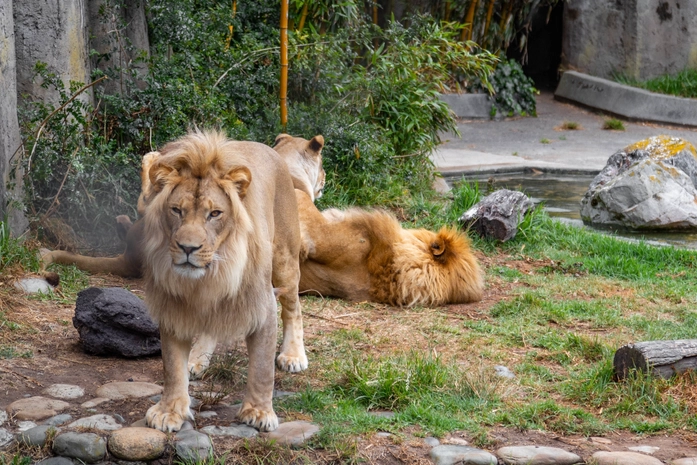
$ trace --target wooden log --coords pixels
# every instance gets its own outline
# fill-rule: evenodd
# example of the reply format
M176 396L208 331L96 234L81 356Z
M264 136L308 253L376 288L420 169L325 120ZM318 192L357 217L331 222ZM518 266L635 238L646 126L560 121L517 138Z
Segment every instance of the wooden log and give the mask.
M625 345L616 351L613 362L616 379L624 379L632 369L641 370L650 370L652 374L666 379L689 370L697 369L697 339L687 339L683 340L651 341Z

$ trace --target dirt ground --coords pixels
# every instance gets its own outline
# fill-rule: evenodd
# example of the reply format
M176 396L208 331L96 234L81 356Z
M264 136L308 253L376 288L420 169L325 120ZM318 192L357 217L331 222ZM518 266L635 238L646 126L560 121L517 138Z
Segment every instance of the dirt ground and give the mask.
M0 310L7 321L20 324L19 328L0 328L0 346L12 345L20 355L12 358L0 358L0 407L4 408L12 402L24 397L38 395L49 385L59 383L79 385L85 389L85 395L70 412L74 418L86 415L78 404L94 397L97 387L112 381L138 381L162 383L162 368L159 356L134 360L112 357L98 357L85 354L81 349L77 332L72 324L75 303L67 298L64 304L25 296L13 289L13 281L20 277L9 273L0 277ZM586 460L597 450L622 451L639 445L660 447L654 456L666 462L676 458L697 456L697 434L688 431L666 435L637 436L623 432L609 434L603 438L589 438L536 431L521 431L511 428L498 427L491 431L488 451L504 446L533 444L559 447L578 454ZM385 327L398 309L387 307L344 304L340 301L329 300L319 308L311 306L305 314L306 338L310 347L322 334L338 329L363 328L368 324L373 328ZM429 447L425 446L422 439L407 431L401 436L380 437L375 435L357 438L358 453L367 463L384 464L408 464L432 463L428 457ZM485 318L488 309L498 301L507 297L515 283L490 282L484 300L475 304L450 306L438 313L454 324L459 320ZM141 418L152 403L148 398L137 401L132 399L106 403L102 413L119 414L130 424ZM228 425L234 418L233 404L243 393L237 392L210 408L218 413L217 417L197 420L196 428L211 424ZM90 285L100 287L125 287L137 294L143 295L142 281L99 275L90 277ZM525 273L550 263L505 259L505 265ZM217 454L231 449L233 458L240 441L214 439ZM336 459L335 451L304 451L322 464ZM447 437L441 439L441 443L456 443L460 440L471 440L465 432L453 432ZM503 263L504 258L480 257L485 268ZM277 387L283 389L288 386L287 373L276 373ZM307 383L312 384L312 353L310 349L310 370L302 375ZM380 350L373 346L365 350ZM22 353L34 354L23 358ZM101 406L96 409L102 414Z

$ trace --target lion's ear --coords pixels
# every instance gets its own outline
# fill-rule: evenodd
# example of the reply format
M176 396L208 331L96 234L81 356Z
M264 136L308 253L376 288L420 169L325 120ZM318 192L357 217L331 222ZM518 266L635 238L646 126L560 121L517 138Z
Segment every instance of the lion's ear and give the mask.
M322 135L317 135L310 140L309 145L311 150L315 152L319 152L324 146L324 139Z
M276 145L283 139L291 137L290 135L285 133L280 133L275 139L274 145Z
M430 246L432 254L437 257L443 254L446 250L445 243L442 238L438 237L432 242Z
M244 199L248 187L251 182L252 176L250 171L247 167L241 166L243 167L236 167L230 170L223 178L234 183L238 193L240 199Z
M162 190L165 184L167 179L171 173L176 172L175 168L167 164L164 164L161 160L157 160L151 165L149 172L149 176L152 192L158 193Z

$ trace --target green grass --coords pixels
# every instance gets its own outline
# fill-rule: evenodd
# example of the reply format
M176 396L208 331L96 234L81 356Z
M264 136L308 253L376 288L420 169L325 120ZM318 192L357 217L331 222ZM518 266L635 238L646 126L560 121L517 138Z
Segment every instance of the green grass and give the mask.
M19 265L28 270L35 271L39 271L39 259L35 251L25 246L21 240L13 237L10 232L9 224L5 221L0 221L0 272L12 265Z
M615 80L623 84L641 88L654 92L671 95L689 98L697 98L697 69L687 69L674 75L665 75L645 81L641 81L621 75L614 76Z
M606 130L613 130L624 131L625 129L624 125L622 121L614 118L609 118L605 120L602 128Z
M566 121L561 125L561 129L566 130L576 130L580 129L580 124L576 122L572 121Z
M546 138L542 138L540 141L540 143L545 144L549 144L551 143L550 139Z

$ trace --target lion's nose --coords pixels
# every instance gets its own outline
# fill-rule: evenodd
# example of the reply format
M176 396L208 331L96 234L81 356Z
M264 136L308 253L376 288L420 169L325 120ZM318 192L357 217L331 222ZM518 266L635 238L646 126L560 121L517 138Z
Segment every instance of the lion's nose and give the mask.
M196 246L184 245L180 243L177 243L178 247L183 250L187 256L200 249L203 246Z

